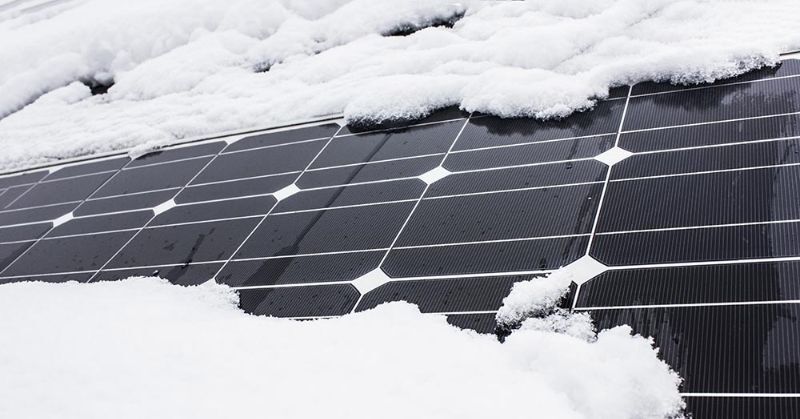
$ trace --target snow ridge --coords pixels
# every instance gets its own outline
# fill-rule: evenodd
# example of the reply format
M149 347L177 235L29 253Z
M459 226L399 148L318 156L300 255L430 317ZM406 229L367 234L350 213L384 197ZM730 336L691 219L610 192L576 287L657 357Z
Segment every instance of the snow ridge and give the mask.
M459 105L463 110L487 112L505 117L557 118L590 108L614 86L649 80L667 80L677 83L708 82L779 62L779 52L800 48L800 36L795 29L800 13L795 0L753 2L737 1L606 0L498 2L431 0L337 0L321 2L302 0L193 0L157 1L89 0L25 12L0 10L0 138L2 170L60 159L139 146L155 147L186 138L336 114L358 123L422 117L441 107ZM400 28L423 28L432 24L456 21L442 26L422 29L405 36L382 36ZM94 95L81 80L111 86L106 94Z
M85 284L28 282L0 285L0 394L0 417L17 418L228 418L262 416L286 419L322 417L331 418L476 418L623 419L680 417L683 403L677 389L681 379L658 359L651 340L632 335L629 327L619 327L597 333L579 332L578 317L570 323L530 324L510 335L502 345L493 337L451 327L441 315L422 315L415 306L405 303L384 304L373 310L334 319L303 322L247 315L237 308L238 296L230 288L212 283L191 287L176 286L155 278L133 278L128 280Z

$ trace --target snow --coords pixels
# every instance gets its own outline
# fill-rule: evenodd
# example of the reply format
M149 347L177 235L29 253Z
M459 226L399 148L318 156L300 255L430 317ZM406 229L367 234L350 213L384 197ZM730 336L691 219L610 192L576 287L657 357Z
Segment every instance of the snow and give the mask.
M497 312L496 319L499 325L506 327L515 327L526 319L533 317L542 317L553 314L559 315L563 313L557 306L567 294L571 284L581 285L602 273L608 268L590 256L587 255L551 273L545 277L535 277L529 280L515 283L509 295L504 298L502 307ZM557 318L553 318L554 322L561 322Z
M481 111L503 116L559 117L589 108L613 86L647 80L667 80L684 83L716 80L779 61L778 53L800 48L800 8L795 0L751 2L743 1L599 0L504 2L425 0L331 0L323 2L302 0L138 0L99 0L48 2L29 0L0 6L0 143L3 147L0 168L9 169L87 154L138 147L153 147L184 138L342 113L350 122L421 117L440 107L457 105L468 111ZM466 14L453 28L431 27L406 36L381 36L399 27L423 27L435 21L451 19ZM113 83L107 94L92 96L85 84Z
M492 336L461 330L448 324L442 315L422 315L414 305L393 302L367 312L329 320L297 321L247 315L237 308L237 295L228 287L211 283L193 287L179 287L155 278L133 278L121 281L85 284L26 282L0 286L0 411L0 417L15 418L228 418L260 416L282 418L531 418L660 418L678 415L683 404L678 392L679 377L657 358L651 340L632 335L628 326L598 332L556 333L563 325L531 324L511 334L502 345Z

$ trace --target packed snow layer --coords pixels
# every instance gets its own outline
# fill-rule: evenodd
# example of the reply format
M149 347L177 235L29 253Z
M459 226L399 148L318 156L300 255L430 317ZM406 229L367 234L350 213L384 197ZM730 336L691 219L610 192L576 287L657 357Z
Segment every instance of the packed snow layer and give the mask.
M240 418L258 416L276 418L532 418L659 418L677 415L683 405L677 389L680 378L657 358L650 340L632 335L629 327L620 327L577 338L540 327L517 331L502 344L492 336L461 330L448 324L443 316L420 314L415 305L394 303L342 318L303 322L247 315L237 308L237 296L229 287L213 284L182 288L154 278L135 278L117 282L53 284L34 282L0 285L0 418Z
M667 80L690 83L732 76L757 67L776 63L780 52L800 47L800 9L796 1L548 0L517 2L426 0L178 0L116 0L54 1L22 0L0 5L0 143L3 147L0 168L18 167L67 157L139 146L155 146L188 137L341 113L352 122L421 117L435 109L449 105L505 116L561 117L590 107L613 86L647 80ZM466 15L452 27L431 27L403 37L382 36L398 28L421 27ZM108 93L91 97L89 85L110 85Z

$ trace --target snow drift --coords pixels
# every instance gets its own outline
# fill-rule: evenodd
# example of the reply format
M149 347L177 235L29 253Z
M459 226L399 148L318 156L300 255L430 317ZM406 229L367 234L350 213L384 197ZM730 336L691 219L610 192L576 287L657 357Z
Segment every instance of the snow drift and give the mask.
M184 288L154 278L135 278L117 282L52 284L35 282L0 285L0 418L58 418L230 418L259 416L277 418L531 418L663 418L678 415L683 404L678 392L679 377L657 358L650 340L632 334L628 326L581 335L554 332L546 327L532 327L516 331L502 345L493 337L451 327L441 315L421 315L415 306L404 303L385 304L373 310L336 319L301 322L246 315L237 308L237 295L230 288L212 283Z
M435 109L449 105L506 116L561 117L590 107L613 86L651 79L690 83L732 76L757 67L776 63L780 52L800 47L800 9L795 1L608 0L501 2L430 0L340 0L320 2L297 0L175 0L39 2L7 2L0 10L0 141L3 147L0 168L12 168L73 156L145 145L154 146L187 137L243 128L263 127L285 121L342 113L350 122L421 117ZM453 28L442 26L413 31L438 23L456 21ZM411 34L407 36L383 36L394 33Z

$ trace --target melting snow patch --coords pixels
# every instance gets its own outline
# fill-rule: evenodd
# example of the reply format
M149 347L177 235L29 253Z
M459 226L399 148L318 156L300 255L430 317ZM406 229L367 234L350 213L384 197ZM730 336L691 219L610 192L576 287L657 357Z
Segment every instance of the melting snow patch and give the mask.
M597 98L607 97L609 88L651 79L681 83L708 82L779 62L779 53L800 48L800 10L795 0L761 2L642 0L602 0L499 2L432 0L333 0L324 2L297 0L172 0L86 0L61 8L12 16L0 23L0 58L0 141L4 146L0 168L10 168L145 145L150 148L180 139L343 113L349 122L371 123L424 117L437 108L452 106L504 116L561 117L593 106ZM92 96L92 89L74 80L94 80L110 87L105 94ZM417 31L402 37L380 36L402 27ZM269 67L269 72L257 73L252 69ZM440 22L453 28L430 26Z
M515 283L509 295L504 298L502 307L498 311L496 318L499 326L506 329L518 327L525 320L531 318L546 319L544 322L536 322L541 325L546 324L558 325L563 324L571 324L573 314L559 307L563 303L562 301L568 294L572 285L579 285L591 279L604 272L608 267L587 255L547 276ZM546 320L547 316L555 315L555 319Z
M394 303L342 318L301 322L248 315L238 310L236 292L213 282L193 287L174 286L160 279L137 278L113 282L52 284L39 282L0 285L0 401L0 417L117 418L231 418L261 416L281 418L410 418L546 418L603 419L665 418L679 416L683 403L678 392L679 377L657 358L650 340L632 334L627 326L594 333L581 328L580 320L546 326L530 324L500 343L493 336L460 330L448 324L442 315L422 315L414 305Z

